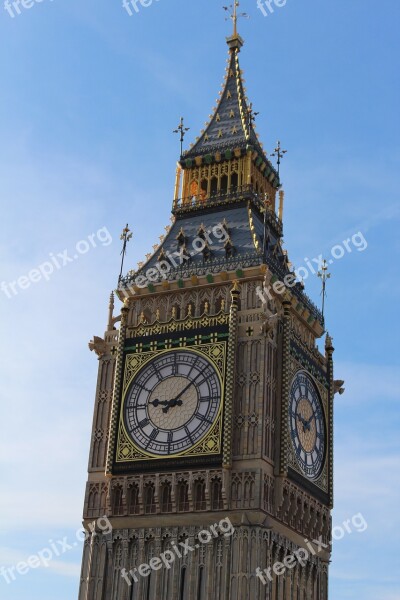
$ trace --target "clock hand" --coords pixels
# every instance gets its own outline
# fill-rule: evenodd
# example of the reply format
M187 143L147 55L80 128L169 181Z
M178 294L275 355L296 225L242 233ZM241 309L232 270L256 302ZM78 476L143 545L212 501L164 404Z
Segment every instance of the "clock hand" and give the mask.
M173 399L166 401L160 402L159 400L155 400L151 402L154 406L158 406L160 404L164 406L163 411L164 413L168 413L169 409L178 406L182 406L183 403L181 399L180 399L183 395L195 382L203 373L201 371L194 379L190 381L188 385Z
M175 400L178 400L195 382L200 376L201 375L203 375L203 373L201 370L196 377L192 380L189 383L176 397Z
M174 399L169 401L168 400L165 404L167 405L162 409L164 413L168 413L170 407L171 408L172 408L176 406L180 406L183 404L181 399Z
M297 416L299 420L300 420L303 425L304 426L306 422L305 423L305 419L299 414L301 413L297 413Z
M305 426L306 426L308 431L310 430L310 426L311 422L314 417L314 414L312 414L310 418L306 421Z
M153 400L155 401L150 401L149 404L151 404L155 407L159 406L160 405L167 406L169 402L170 401L161 401L157 399Z

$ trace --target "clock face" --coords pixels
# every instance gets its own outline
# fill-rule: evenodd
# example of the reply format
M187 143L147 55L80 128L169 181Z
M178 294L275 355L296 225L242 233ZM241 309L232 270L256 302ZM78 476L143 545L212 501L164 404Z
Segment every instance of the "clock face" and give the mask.
M126 430L137 447L152 456L169 456L184 452L199 442L207 433L214 424L219 414L221 403L221 382L218 374L212 363L204 356L190 350L172 350L160 354L148 362L139 372L131 385L126 398L124 412Z
M315 385L311 378L304 372L300 370L293 379L290 393L289 416L289 425L292 442L297 461L304 475L313 480L317 479L321 472L323 466L325 451L325 426L322 405Z

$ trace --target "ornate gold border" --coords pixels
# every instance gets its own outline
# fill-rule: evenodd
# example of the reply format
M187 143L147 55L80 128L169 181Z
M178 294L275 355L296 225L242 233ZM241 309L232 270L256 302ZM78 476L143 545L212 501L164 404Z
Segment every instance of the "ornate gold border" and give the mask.
M179 348L148 352L140 354L130 354L126 355L124 375L122 386L122 398L120 410L116 456L116 463L129 463L147 460L167 460L179 457L186 457L203 455L219 455L222 450L222 431L225 388L226 354L226 342L217 342L209 344L201 344L194 346L185 346L180 349L198 353L213 364L219 378L221 387L221 402L215 423L194 446L183 452L165 456L147 453L137 447L125 429L123 414L127 393L132 382L140 370L151 360L156 356L166 353L179 350Z
M127 338L134 337L142 337L148 335L155 335L185 331L190 331L196 329L214 327L221 325L228 324L229 320L229 314L221 310L217 315L203 315L199 317L195 317L188 315L182 319L171 318L168 322L160 322L156 319L152 324L143 322L136 326L127 328Z

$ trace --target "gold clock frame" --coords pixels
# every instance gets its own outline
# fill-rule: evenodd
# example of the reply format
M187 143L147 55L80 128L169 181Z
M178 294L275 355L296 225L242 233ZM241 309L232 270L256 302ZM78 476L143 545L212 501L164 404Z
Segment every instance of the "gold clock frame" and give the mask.
M118 431L115 460L116 464L129 463L152 460L170 460L183 457L207 456L220 455L222 451L223 414L225 395L225 383L227 346L226 342L214 342L212 343L186 346L142 353L130 353L126 355L122 386L121 402L119 416ZM193 352L208 360L213 366L219 379L221 387L221 401L217 416L213 425L194 446L182 452L169 455L156 455L145 451L137 447L131 437L126 430L124 422L124 409L128 392L132 382L143 367L154 358L166 353L185 350Z

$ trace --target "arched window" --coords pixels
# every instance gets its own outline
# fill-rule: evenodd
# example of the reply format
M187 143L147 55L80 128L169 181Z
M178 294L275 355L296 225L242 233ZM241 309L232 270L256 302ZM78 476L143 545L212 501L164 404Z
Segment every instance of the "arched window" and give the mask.
M206 179L202 179L200 187L201 187L200 192L200 199L205 202L207 195L208 182Z
M236 173L232 173L231 176L231 191L235 191L237 189L238 185L238 174Z
M219 510L223 508L222 487L222 483L219 478L212 481L211 488L211 506L212 510Z
M164 568L160 575L162 580L161 583L161 591L162 591L160 599L156 600L170 600L173 596L174 579L172 569ZM170 541L167 537L164 541L162 545L162 552L172 551L172 546Z
M177 493L178 499L178 511L184 512L189 510L188 486L188 485L187 481L183 481L178 482L177 490L178 494Z
M139 544L137 539L133 539L130 543L129 550L129 570L132 570L137 566L139 554ZM138 600L138 583L132 576L129 600Z
M155 592L156 576L155 578L156 573L151 570L148 576L145 584L146 586L146 594L145 596L146 600L153 600L155 597ZM153 540L149 540L147 546L147 555L146 559L148 564L150 563L152 559L155 555L155 548Z
M212 177L211 180L211 186L210 191L211 195L216 195L218 190L218 178L216 177Z
M202 566L201 565L198 571L198 579L197 596L197 600L205 600L205 586L204 567Z
M98 510L98 501L99 495L96 489L92 489L89 494L88 507L88 516L91 517L97 516Z
M181 316L181 309L179 305L179 304L176 303L172 308L172 317L173 315L174 319L179 320Z
M202 480L197 480L194 485L194 506L195 510L205 510L206 508L205 489L205 482Z
M227 175L223 175L221 178L221 189L220 187L221 194L226 194L228 190L228 177Z
M164 482L161 486L161 511L164 512L171 512L172 510L171 488L171 484L168 482Z
M123 491L121 486L115 486L112 491L112 506L113 514L116 515L122 515L123 513Z
M181 570L180 589L180 600L187 600L186 593L186 566L183 566Z
M148 483L145 487L145 512L146 514L155 513L156 509L155 501L155 497L154 484L150 483Z
M129 487L128 494L128 510L129 514L138 514L139 510L139 489L137 484L133 484Z

